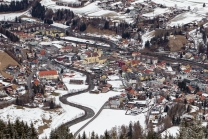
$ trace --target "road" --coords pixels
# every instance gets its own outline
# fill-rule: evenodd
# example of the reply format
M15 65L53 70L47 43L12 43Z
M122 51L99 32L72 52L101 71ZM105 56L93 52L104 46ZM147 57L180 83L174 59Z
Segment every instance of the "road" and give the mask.
M103 109L104 105L100 108L99 112L95 115L95 113L92 109L85 106L84 106L67 101L67 98L87 92L93 89L94 87L91 77L91 73L68 66L61 64L65 67L72 70L85 74L87 77L88 88L84 90L72 93L69 93L60 97L59 99L63 104L70 105L70 106L78 108L84 111L84 115L66 123L63 125L69 126L69 127L85 120L91 118L93 118L77 130L77 132L75 132L75 136L82 130L99 115ZM109 40L103 38L88 36L82 36L70 35L74 37L87 39L100 41L101 42L106 43L110 45L110 48L108 47L95 44L91 45L92 46L101 48L105 49L109 49L117 51L127 51L126 49L122 49L117 46L117 44ZM152 53L143 53L141 54L146 55L158 57L159 60L163 60L173 62L177 62L187 64L200 66L206 68L207 68L207 66L203 64L198 63L191 61L180 59L176 59L168 57L163 55ZM32 94L31 84L31 80L34 73L34 72L29 75L27 83L29 90L30 94ZM60 39L61 40L72 42L70 40ZM84 43L75 41L73 42L80 43ZM61 63L56 63L59 64ZM87 45L87 42L86 43ZM131 51L130 52L131 54Z
M30 98L32 98L33 94L32 86L31 83L33 76L35 73L35 71L33 72L29 75L27 79L27 83L29 95Z
M87 78L86 81L88 84L88 88L83 90L72 93L69 93L60 97L59 98L60 101L64 104L69 105L73 107L75 107L84 111L84 115L66 123L63 125L69 126L69 127L83 121L93 117L95 114L95 113L92 109L85 106L79 105L80 104L75 104L71 102L68 101L67 98L77 95L79 95L83 93L85 93L93 89L94 89L94 85L92 81L93 81L91 77L91 73L81 70L74 68L70 66L66 66L62 64L60 65L64 66L69 69L83 74L86 75Z
M79 34L75 35L74 33L70 33L70 36L79 38L84 39L93 40L105 43L105 44L109 44L110 47L102 46L103 45L92 44L89 46L94 47L101 48L109 50L109 49L115 51L124 51L124 52L128 51L130 53L135 52L132 50L124 49L119 47L116 43L110 40L100 37L91 36L85 35L81 35ZM157 52L157 54L153 52L141 52L142 55L146 55L151 56L158 57L159 60L163 60L169 62L176 62L185 64L189 64L190 65L204 67L202 68L208 69L208 65L206 65L202 63L198 63L196 62L183 59L177 59L171 58L162 54L158 54ZM60 37L60 40L71 42L71 40L61 39ZM78 43L82 43L84 42L72 41ZM84 44L88 44L87 42Z

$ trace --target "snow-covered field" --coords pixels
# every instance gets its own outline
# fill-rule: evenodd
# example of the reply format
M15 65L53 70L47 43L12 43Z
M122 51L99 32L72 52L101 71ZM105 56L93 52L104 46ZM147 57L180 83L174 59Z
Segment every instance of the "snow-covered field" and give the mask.
M69 101L74 103L83 105L89 107L93 109L95 113L98 112L98 111L102 106L108 99L110 97L111 97L121 94L121 92L118 92L110 91L106 93L94 94L88 93L84 93L79 95L73 96L67 99Z
M144 114L140 114L136 116L129 115L125 115L125 111L123 110L118 110L104 109L98 117L91 123L82 131L80 132L81 136L83 132L87 133L88 134L86 135L90 135L88 133L91 133L93 130L99 135L103 135L106 129L109 130L116 126L128 125L131 121L134 122L135 122L139 121L142 127L145 128L145 116Z
M165 137L166 133L167 135L171 135L175 137L176 137L177 133L179 133L179 126L174 126L167 129L167 130L161 133L162 137Z
M202 7L203 3L204 3L208 4L208 1L204 0L151 0L154 2L159 4L163 4L169 7L173 7L177 6L179 8L185 8L187 9L189 5L191 7L189 8L196 7Z
M108 47L110 46L107 44L98 43L96 41L83 39L78 38L74 37L60 37L67 40L69 40L76 41L85 43L94 44L96 43L97 44L102 45Z
M153 10L155 11L154 12L150 12L150 13L143 14L143 16L150 17L159 16L157 15L163 14L171 11L167 8L157 8Z
M192 22L199 21L202 19L207 17L208 11L208 7L203 7L203 3L206 3L204 4L208 5L208 1L202 0L176 0L178 1L172 0L151 0L156 3L165 5L168 7L174 7L182 9L188 9L189 5L191 10L188 12L187 12L180 14L174 18L170 21L169 20L168 25L173 26L181 25L184 24ZM154 16L167 12L172 12L167 8L163 8L165 9L160 8L156 8L153 12L145 14L142 15L145 16L150 17Z
M81 110L74 107L69 106L61 103L62 102L59 102L59 97L54 98L56 99L56 103L59 103L60 103L60 104L62 108L63 109L61 114L57 116L53 117L52 121L50 125L50 128L49 128L43 131L45 132L40 135L40 139L46 136L49 137L49 135L51 131L51 130L56 128L62 124L72 120L76 118L81 116L81 115L85 112Z
M80 1L76 0L59 0L63 2L64 2L77 3Z
M155 31L154 30L150 32L148 31L144 34L142 35L143 45L142 50L145 46L145 44L148 39L150 41L152 37L153 39Z
M199 9L197 8L189 12L187 12L177 15L176 17L169 21L169 25L172 26L174 26L186 24L192 22L197 22L203 19L204 18L206 18L208 13L208 7L204 7L200 8Z
M90 3L87 5L83 7L77 8L62 6L60 6L56 5L54 1L50 0L42 0L41 3L48 8L51 8L55 10L56 9L69 9L73 11L74 13L78 14L85 15L93 17L109 16L113 19L119 19L126 20L128 22L132 22L132 19L128 18L126 15L120 16L122 15L113 11L107 10L105 10L101 8L97 5L99 1L97 1ZM75 0L71 0L67 2L73 1Z
M103 104L107 101L109 97L113 97L113 96L121 94L121 92L118 92L110 91L106 93L94 94L86 93L79 95L68 98L67 100L71 102L83 105L93 109L95 113L97 113ZM73 132L75 132L82 126L91 119L87 119L89 120L86 120L82 122L72 126L71 128L70 126L70 130ZM106 125L107 127L107 124L102 126L104 126L104 129ZM115 125L117 125L116 123ZM92 129L94 129L93 127Z
M16 16L17 17L24 15L31 16L28 14L30 9L28 10L23 12L19 12L11 13L0 14L0 21L5 20L14 20Z
M76 76L71 77L67 77L63 78L63 81L66 86L68 90L68 92L73 92L77 90L82 90L87 88L88 86L89 85L85 85L86 76L83 76L79 73L74 73L72 74ZM85 83L81 85L69 84L69 81L72 79L79 80L83 80L84 82Z
M14 122L17 118L18 119L21 121L27 122L27 124L30 124L32 122L34 123L34 127L38 129L38 127L45 126L47 127L40 136L40 139L43 137L48 136L49 136L50 130L56 128L60 125L81 115L83 112L82 110L72 107L71 107L67 105L61 104L62 108L55 110L46 110L48 111L43 110L40 108L29 108L12 105L6 108L0 109L1 120L6 121L10 120L10 122Z

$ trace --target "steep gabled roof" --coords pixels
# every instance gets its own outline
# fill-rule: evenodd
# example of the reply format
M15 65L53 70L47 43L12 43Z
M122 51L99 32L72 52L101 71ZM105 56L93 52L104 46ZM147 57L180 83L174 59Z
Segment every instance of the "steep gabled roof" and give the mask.
M46 71L41 71L39 72L39 76L53 75L58 75L57 71L55 70L50 70Z

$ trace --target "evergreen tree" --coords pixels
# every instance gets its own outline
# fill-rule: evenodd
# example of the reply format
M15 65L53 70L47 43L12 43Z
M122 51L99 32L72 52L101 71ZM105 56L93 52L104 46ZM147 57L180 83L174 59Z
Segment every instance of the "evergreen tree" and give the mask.
M191 110L191 106L189 104L187 108L187 112L188 114Z
M85 131L84 130L82 137L82 139L87 139Z
M94 130L91 134L91 139L95 139L95 133Z
M203 3L203 7L206 7L206 5L207 4Z
M110 136L107 130L104 132L104 139L110 139Z
M50 109L54 109L54 103L51 99L50 104Z
M105 21L104 29L109 29L109 21Z
M33 123L31 122L30 126L29 135L31 139L38 139L38 134L35 128L34 127Z
M96 134L95 139L99 139L98 134Z
M187 130L188 134L188 138L191 139L204 139L205 135L204 134L202 125L200 120L198 120L194 119L190 126L188 128L188 132Z
M133 135L132 122L130 122L129 125L129 130L128 135L129 139L132 139Z
M19 98L17 96L16 101L16 105L19 105Z
M146 41L145 46L145 48L149 48L150 46L150 42L148 41L150 40Z
M81 139L80 133L78 136L78 139Z
M206 127L203 128L203 133L204 131L205 138L208 138L208 124L207 122Z
M164 112L168 112L169 108L166 104L164 111Z

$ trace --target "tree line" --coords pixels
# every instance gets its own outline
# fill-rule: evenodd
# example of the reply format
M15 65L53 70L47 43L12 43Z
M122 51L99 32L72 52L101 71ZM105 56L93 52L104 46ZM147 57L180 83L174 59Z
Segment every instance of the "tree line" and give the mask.
M102 135L98 135L93 130L90 135L87 135L84 131L80 136L80 134L75 138L82 139L189 139L187 138L194 139L204 139L208 138L208 125L202 127L202 123L200 119L194 118L194 119L190 121L188 120L182 119L180 124L179 125L179 129L176 135L172 135L167 132L163 129L163 135L161 135L162 131L156 132L155 131L153 125L149 126L145 129L142 128L139 122L135 122L135 123L130 122L128 126L123 125L119 127L114 127L110 130L106 130ZM21 139L38 139L38 133L33 124L28 125L22 121L17 120L13 123L9 122L11 121L5 122L1 120L0 121L0 138L4 139L8 138ZM70 129L66 126L61 125L61 126L51 131L49 137L45 137L44 139L74 139L75 137L70 131ZM161 126L165 126L163 123Z
M19 121L17 118L16 121L13 123L12 123L9 121L5 123L3 120L0 120L0 138L3 139L38 139L38 133L34 126L32 122L31 123L29 126L28 124L23 122L24 121Z
M201 120L197 119L193 119L192 121L187 121L183 119L180 125L179 124L179 129L176 135L172 135L165 131L164 131L162 136L160 132L155 132L155 131L151 129L152 130L147 129L147 130L142 128L139 122L134 123L130 122L128 126L124 126L124 125L120 127L119 128L115 127L108 131L107 130L101 135L100 136L93 131L88 137L84 131L81 136L80 134L75 138L82 139L131 139L189 139L187 138L194 139L204 139L208 138L208 126L207 124L204 128L202 125ZM72 133L70 133L68 128L66 127L61 126L60 128L53 130L50 134L50 135L49 139L73 139L74 137Z
M0 33L4 35L8 38L13 42L18 42L19 41L19 37L11 32L1 27L0 28Z
M17 11L24 10L28 8L29 4L28 0L24 0L20 1L11 1L9 5L8 4L4 4L2 2L0 5L0 12L12 12Z
M38 18L42 20L46 23L51 24L53 24L53 21L60 21L65 20L63 21L71 22L71 21L74 17L75 16L72 10L71 12L70 9L59 9L54 12L52 9L48 9L44 7L46 6L42 6L40 2L36 1L32 8L31 13L32 16L36 18Z

